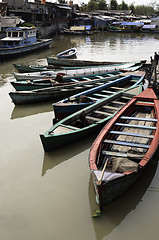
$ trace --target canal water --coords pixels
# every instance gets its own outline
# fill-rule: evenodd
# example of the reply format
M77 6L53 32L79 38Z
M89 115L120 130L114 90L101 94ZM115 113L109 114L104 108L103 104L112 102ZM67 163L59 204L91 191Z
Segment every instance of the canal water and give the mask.
M98 207L95 201L95 196L91 177L88 164L89 151L92 143L95 138L96 133L70 145L56 150L50 153L45 154L43 150L39 135L49 129L52 124L53 115L52 105L48 103L19 106L15 106L12 102L8 93L13 90L10 82L14 80L13 73L15 70L13 63L29 64L47 64L46 57L54 56L58 53L71 47L78 47L77 59L108 61L132 61L145 60L149 61L151 56L153 57L155 52L159 52L159 35L139 34L140 35L108 33L103 32L90 36L54 36L51 47L40 52L14 58L0 64L0 239L5 240L63 240L67 239L72 240L123 240L127 239L132 240L136 239L153 240L158 240L159 232L159 171L158 166L159 154L156 155L153 162L150 166L128 192L104 208L102 215L97 219L92 218L93 213Z

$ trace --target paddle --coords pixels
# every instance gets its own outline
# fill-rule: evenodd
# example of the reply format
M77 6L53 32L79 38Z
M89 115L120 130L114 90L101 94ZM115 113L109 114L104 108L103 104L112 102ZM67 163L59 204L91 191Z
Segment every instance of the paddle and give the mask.
M108 159L109 158L107 158L104 165L100 178L97 182L98 187L100 184L101 186L103 176L107 165Z

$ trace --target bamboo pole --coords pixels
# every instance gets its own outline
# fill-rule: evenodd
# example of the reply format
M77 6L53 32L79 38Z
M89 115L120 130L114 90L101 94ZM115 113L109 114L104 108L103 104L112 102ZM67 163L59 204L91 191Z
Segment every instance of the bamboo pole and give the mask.
M108 162L108 158L107 158L104 165L100 178L97 182L98 187L100 184L101 186L103 176Z

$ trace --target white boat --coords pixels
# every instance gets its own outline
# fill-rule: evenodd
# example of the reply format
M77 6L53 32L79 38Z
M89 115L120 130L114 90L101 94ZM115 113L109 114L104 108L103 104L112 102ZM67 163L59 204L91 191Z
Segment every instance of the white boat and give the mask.
M71 48L62 52L60 52L57 56L57 58L71 58L75 57L77 52L77 48L73 47L75 48Z
M15 72L13 73L17 81L25 80L42 79L50 78L54 78L58 75L56 74L61 74L64 76L77 76L93 74L102 73L111 71L122 70L134 71L140 68L143 64L142 62L138 62L136 63L129 63L117 65L98 66L82 68L72 69L65 70L64 68L63 70L49 71L34 72L26 73L19 73Z

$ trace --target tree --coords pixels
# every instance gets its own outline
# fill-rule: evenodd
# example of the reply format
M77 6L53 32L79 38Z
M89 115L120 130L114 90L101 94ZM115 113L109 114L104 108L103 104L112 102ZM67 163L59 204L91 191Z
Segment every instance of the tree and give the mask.
M90 0L88 3L88 10L97 10L98 8L98 4L96 0Z
M117 1L115 0L111 0L110 3L110 9L113 10L117 10L118 6Z
M98 0L97 4L98 2L98 9L103 10L104 10L108 9L107 4L105 0Z
M58 3L61 4L66 4L68 2L64 0L58 0Z
M125 0L123 0L121 5L121 9L124 10L128 10L128 5L123 1Z
M129 8L132 12L133 14L135 12L135 8L134 4L131 4L129 7Z

